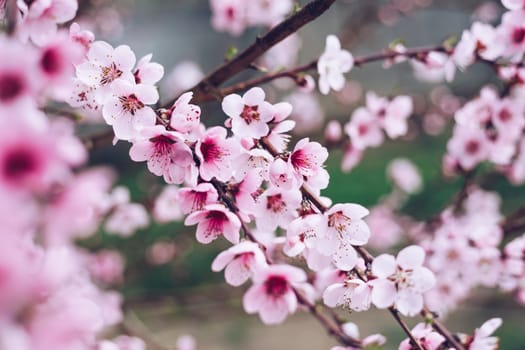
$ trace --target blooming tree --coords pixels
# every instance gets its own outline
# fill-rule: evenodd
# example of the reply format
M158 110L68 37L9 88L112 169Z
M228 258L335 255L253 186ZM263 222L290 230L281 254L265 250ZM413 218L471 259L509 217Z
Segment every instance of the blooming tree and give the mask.
M380 333L361 338L356 325L342 320L349 311L364 312L373 307L385 310L406 334L398 349L498 349L498 338L491 335L501 324L501 318L490 319L469 335L446 329L441 319L470 296L472 290L481 285L514 294L517 304L525 304L525 219L523 207L505 217L500 210L501 196L483 189L475 178L477 170L504 175L515 185L525 184L525 67L525 1L501 0L506 9L497 26L476 21L455 41L449 39L434 47L408 48L396 42L382 52L354 57L336 35L327 35L324 50L309 63L298 66L289 60L300 44L295 32L327 11L336 0L314 0L300 7L287 0L210 0L213 28L238 36L251 25L270 29L242 52L233 55L220 67L203 77L195 67L182 69L195 78L193 82L170 78L172 100L160 105L158 85L165 71L149 54L139 59L128 45L112 46L75 22L79 6L76 0L0 1L5 30L0 39L0 349L49 349L110 350L145 349L147 340L131 334L103 340L103 330L122 322L122 297L110 287L123 282L124 259L114 250L89 251L77 243L102 229L111 234L128 237L154 220L160 223L178 221L195 228L195 240L206 245L223 239L230 246L216 257L210 269L224 272L226 282L233 287L247 286L241 303L248 314L258 314L263 324L281 324L294 312L308 312L340 344L331 349L378 348L388 341ZM346 77L354 68L381 60L387 69L407 61L412 65L416 79L453 81L456 70L465 71L476 62L490 66L503 89L483 85L476 96L452 109L453 129L443 153L443 174L464 179L464 184L451 203L433 218L420 221L400 213L405 202L423 186L420 172L408 159L395 159L387 169L394 188L376 207L368 208L356 202L334 203L322 194L331 181L325 164L332 149L343 150L342 168L349 171L365 159L365 150L408 135L416 103L408 94L386 97L367 91L365 105L352 110L345 126L334 120L327 125L325 141L308 137L291 140L296 123L315 123L322 109L316 100L316 80L323 96L335 91L345 101ZM109 145L107 141L130 143L129 156L167 184L155 197L132 203L128 188L114 185L117 174L109 168L89 166L88 149ZM148 251L149 260L159 265L169 260L177 248L159 241ZM104 133L82 139L77 132L78 115L91 122L110 126ZM276 99L265 91L265 83L289 80L294 98ZM215 102L222 110L222 125L209 126L202 104ZM258 69L255 77L224 87L225 82L250 66ZM194 349L195 340L185 336L177 342L178 349ZM285 65L275 70L259 67L260 63ZM419 323L410 330L405 318L415 318ZM294 116L305 100L311 107ZM396 255L386 251L398 247Z

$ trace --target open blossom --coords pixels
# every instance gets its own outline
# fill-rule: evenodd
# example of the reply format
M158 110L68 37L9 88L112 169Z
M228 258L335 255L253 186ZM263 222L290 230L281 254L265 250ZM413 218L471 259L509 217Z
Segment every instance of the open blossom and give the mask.
M146 128L140 133L140 138L135 139L132 146L129 151L131 159L135 161L147 161L148 169L154 174L158 176L163 176L166 182L171 184L196 183L197 171L191 150L186 144L180 134L166 130L162 125L158 125Z
M407 119L412 114L413 108L413 103L411 97L402 95L397 96L391 100L377 95L373 92L369 92L366 97L368 110L375 116L386 133L391 138L396 138L406 134L407 132Z
M293 9L293 2L290 0L254 0L249 2L247 14L247 19L250 25L262 25L270 27L282 21L287 14Z
M222 108L227 115L231 118L232 131L236 136L243 137L259 138L267 135L269 131L268 123L273 119L274 115L273 105L265 101L265 93L260 87L254 87L246 92L242 97L236 94L232 94L225 97L222 102Z
M352 68L354 64L354 59L350 52L342 49L339 39L334 35L329 35L326 39L326 44L324 53L320 57L317 64L317 68L319 73L319 88L322 94L327 95L331 89L339 91L343 89L345 82L343 74L349 72Z
M180 200L179 192L179 188L177 186L169 185L170 186L165 186L161 193L156 197L152 215L158 223L165 223L173 221L180 221L183 217L182 208L182 204Z
M229 241L234 244L239 243L239 232L241 225L239 218L234 214L230 212L227 208L220 204L211 204L206 206L201 210L191 213L186 219L184 223L186 226L197 224L197 230L196 235L197 241L204 244L208 244L222 235Z
M199 106L189 103L193 96L193 92L186 92L179 97L169 111L170 113L170 125L173 129L182 133L186 133L191 132L199 126L200 122L200 118L201 110Z
M403 315L412 316L420 312L423 307L423 294L434 286L436 282L434 275L430 270L422 266L425 256L424 250L418 246L409 246L400 251L396 259L392 255L382 254L375 258L372 264L372 273L379 278L371 282L373 287L372 294L372 302L379 308L386 308L394 305Z
M147 227L149 223L149 216L147 210L143 205L136 203L122 203L124 204L118 205L114 211L107 220L104 227L108 232L126 237L130 236L137 230Z
M284 191L276 187L272 187L267 190L257 198L257 201L253 213L256 218L257 226L260 229L273 231L278 226L286 228L289 222L295 218L302 199L302 195L298 189L293 189L289 191Z
M476 329L473 337L470 341L469 348L471 350L493 350L499 348L499 340L497 337L491 336L502 324L502 318L494 318L485 322L481 327Z
M135 81L132 71L133 66L135 65L136 59L135 55L129 46L123 45L114 48L106 42L100 41L93 42L87 54L87 60L76 67L77 72L77 76L85 85L96 87L107 87L115 80L121 78L131 82Z
M504 14L502 18L502 22L498 30L499 38L504 43L503 48L503 56L509 57L513 60L520 60L525 52L525 26L524 22L525 14L525 10L520 10L516 11L511 11Z
M412 194L417 192L421 189L422 183L421 175L419 171L415 165L409 160L404 158L398 158L393 160L389 163L387 171L389 176L393 182L397 187L403 191L408 194Z
M246 293L243 298L243 305L246 312L251 313L259 313L261 320L266 324L275 324L282 323L288 314L295 312L298 306L297 298L293 290L294 287L306 282L306 274L299 268L287 265L270 265L268 267L256 270L252 279L254 283Z
M362 150L371 147L377 147L383 142L384 138L379 122L367 108L361 107L353 111L350 121L345 126L345 133L349 136L354 149Z
M182 213L187 214L196 211L204 210L203 209L207 204L211 204L216 203L218 199L218 195L217 191L212 184L203 182L193 187L189 188L182 188L179 190L178 197L180 198Z
M159 97L156 88L150 85L136 84L123 79L119 79L112 83L111 88L113 95L106 100L102 112L105 120L107 124L112 125L116 137L123 140L129 140L138 136L139 132L146 127L155 125L156 117L155 113L152 108L146 105L157 103Z
M289 162L292 166L299 180L317 175L322 172L324 163L328 157L328 153L327 149L317 142L310 142L309 138L304 138L297 142L297 143L289 157Z
M195 152L200 161L200 175L204 180L208 181L215 177L222 181L228 181L233 175L232 162L234 155L236 155L235 145L232 140L226 138L227 134L226 129L219 127L213 127L208 129L202 137L197 143Z
M447 145L448 154L459 163L464 170L471 170L479 163L487 159L489 150L488 147L488 140L485 134L485 132L478 127L467 127L456 124L454 131L453 136L449 141Z
M228 283L233 286L240 286L250 278L256 269L267 266L265 259L264 254L256 243L244 241L220 253L214 260L212 264L212 270L216 272L225 269L225 278Z
M247 13L246 12L247 4L242 0L210 0L210 3L212 11L212 24L215 30L222 31L227 31L231 34L237 36L241 34L247 26L246 17Z

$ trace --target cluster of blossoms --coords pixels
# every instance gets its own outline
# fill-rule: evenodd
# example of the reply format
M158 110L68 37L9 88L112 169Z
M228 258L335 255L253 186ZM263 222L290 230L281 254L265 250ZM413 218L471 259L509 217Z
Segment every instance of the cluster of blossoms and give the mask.
M271 27L282 21L293 9L293 2L290 0L257 0L253 1L231 0L210 0L210 4L212 12L212 24L215 30L228 32L232 35L237 36L243 33L246 28L254 26L260 26Z
M44 113L47 104L65 102L71 89L74 65L80 63L93 34L79 30L76 24L71 25L69 33L56 25L72 20L79 4L75 1L18 1L17 24L13 37L0 36L0 157L0 277L0 347L7 349L33 350L70 349L145 349L145 343L140 339L122 336L112 341L99 341L99 335L106 328L122 321L121 296L116 292L105 289L122 281L124 259L117 252L109 250L92 253L75 245L75 240L92 236L105 220L109 228L119 212L129 202L110 192L115 176L111 170L105 168L79 169L87 162L87 152L80 139L75 136L73 122L61 116L52 116Z
M441 213L437 225L409 225L412 244L393 255L384 253L374 258L362 247L367 244L380 248L393 247L405 227L397 213L407 196L421 188L421 177L410 161L396 160L388 169L396 190L371 212L357 203L333 203L320 195L330 182L324 165L329 151L319 143L304 137L289 147L294 122L291 103L268 103L265 91L255 86L242 95L229 94L220 103L227 118L223 126L206 127L201 121L201 108L191 103L193 92L182 93L169 108L154 109L159 99L157 85L165 71L149 54L138 60L129 46L113 47L73 23L67 33L57 26L73 19L79 4L72 0L40 0L29 2L18 1L18 22L12 37L0 36L0 207L2 223L0 238L0 347L22 349L143 350L144 341L123 335L113 340L100 340L101 331L122 321L121 296L104 288L122 281L124 258L114 251L87 252L75 245L75 240L93 235L100 226L109 233L127 236L149 224L148 212L143 205L130 202L130 192L124 188L111 189L115 177L106 169L79 170L87 161L87 153L69 120L44 114L48 104L65 103L101 118L112 128L116 141L130 142L130 159L147 163L148 170L169 184L156 199L153 214L158 222L181 221L196 228L196 241L206 245L222 237L233 245L216 256L211 270L224 272L226 283L236 287L251 281L242 301L246 313L257 313L265 324L279 324L303 306L315 311L317 301L333 308L340 306L355 311L367 311L371 305L410 317L435 311L443 314L453 309L479 284L515 292L519 302L525 302L525 236L510 241L502 250L502 219L497 195L470 188L460 208L448 208ZM457 67L464 69L479 56L486 60L505 59L511 63L498 66L502 77L513 83L512 95L500 98L490 87L455 113L455 131L448 145L447 166L453 170L469 171L482 161L489 160L508 173L513 182L525 182L523 127L523 69L516 62L523 60L525 36L523 1L503 0L509 10L498 28L475 23L452 51L430 52L413 60L416 69L431 68L425 78L451 77ZM365 149L382 145L386 135L392 139L406 135L414 104L408 95L387 99L368 92L365 106L355 110L344 130L348 137L344 166L349 169L359 162ZM237 35L250 25L273 26L292 10L292 1L262 1L211 0L214 27ZM354 66L354 59L334 35L327 38L325 51L317 61L320 93L344 89L344 75ZM470 335L458 337L465 349L497 349L497 338L491 336L502 320L491 319ZM427 349L450 348L454 343L429 325L419 324L409 334ZM379 333L360 340L355 324L337 324L340 331L363 347L381 346L386 340ZM173 245L156 245L151 260L160 265L174 256ZM397 46L391 63L401 62L406 48ZM303 90L311 93L314 83L310 77L302 76ZM193 350L194 340L184 338L177 347ZM329 134L342 138L342 127L336 125ZM401 342L400 349L413 349L410 339Z

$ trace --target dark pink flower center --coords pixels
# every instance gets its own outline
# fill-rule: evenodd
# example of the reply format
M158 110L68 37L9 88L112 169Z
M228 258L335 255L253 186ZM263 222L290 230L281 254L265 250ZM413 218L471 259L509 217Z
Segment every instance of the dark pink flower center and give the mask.
M244 119L247 124L249 124L253 122L254 121L259 121L260 119L260 114L258 111L258 106L251 106L245 105L242 112L240 116Z
M345 232L347 227L351 222L351 218L345 215L342 211L339 211L329 215L328 220L328 226L333 228L340 234L344 233Z
M200 145L200 149L205 162L210 162L221 159L225 153L213 139L207 139Z
M207 221L207 225L206 236L211 236L211 235L215 236L221 234L223 229L223 225L228 221L226 214L221 211L212 210L208 212L206 217Z
M282 276L275 275L273 276L269 276L265 283L264 283L266 294L275 298L281 297L288 291L289 287L287 280Z
M63 67L63 64L61 56L58 51L54 48L47 48L44 52L40 61L40 64L44 72L50 75L55 74L61 71Z
M473 155L479 152L480 146L479 142L476 140L469 140L465 146L465 150L468 154Z
M502 109L498 115L499 119L504 122L506 122L512 119L512 114L508 109L504 108L505 109Z
M207 192L193 191L191 191L193 198L192 210L201 210L204 206L205 205L207 200L208 194Z
M9 180L19 180L39 170L40 163L36 156L30 149L24 148L18 148L10 151L5 158L2 167L3 173L5 177Z
M358 128L358 132L359 136L363 136L363 135L367 134L369 129L367 124L359 124Z
M512 39L513 43L518 44L522 43L525 38L525 28L523 27L519 27L521 28L515 28L512 34Z
M24 91L25 85L24 79L20 75L13 73L5 73L0 76L0 101L6 102L14 99Z
M271 211L275 213L278 213L284 210L286 206L281 194L275 194L277 195L268 196L267 199L267 204L266 206L267 210Z
M291 162L292 166L296 169L315 169L315 163L312 159L307 153L300 149L292 153L290 157Z
M123 110L133 115L135 115L136 111L143 108L145 105L138 98L135 94L132 94L128 96L121 96L120 95L119 100L121 103Z
M229 20L233 20L235 17L235 10L232 6L228 6L230 7L227 7L226 12L226 16Z
M112 82L116 79L122 76L123 72L117 68L116 64L113 61L110 65L102 68L101 81L100 80L101 85L106 85Z

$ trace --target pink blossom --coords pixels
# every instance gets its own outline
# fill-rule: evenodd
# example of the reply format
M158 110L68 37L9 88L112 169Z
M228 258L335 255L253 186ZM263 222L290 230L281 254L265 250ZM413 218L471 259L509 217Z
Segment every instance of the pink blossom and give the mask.
M344 151L343 158L341 166L342 171L347 172L349 172L356 166L361 162L363 155L363 150L356 147L352 145L348 145L345 149Z
M18 6L21 6L21 12L23 13L22 20L17 29L18 33L23 40L27 40L27 38L31 38L36 44L40 45L45 44L48 40L54 36L57 30L57 24L66 23L74 18L78 8L78 2L74 0L36 0L29 3L21 2L17 2Z
M182 204L180 200L179 193L179 188L175 186L171 185L163 188L162 192L156 197L152 215L158 223L164 223L176 221L180 221L183 217L182 208Z
M349 72L352 68L354 64L354 59L350 52L342 49L339 39L334 35L329 35L326 39L326 44L324 53L320 56L317 64L317 68L319 73L319 89L322 94L327 95L331 89L338 91L343 89L345 82L343 74Z
M97 280L105 284L112 284L121 283L123 280L123 275L125 262L123 256L115 250L103 250L91 255L88 259L88 268L92 276Z
M210 3L212 11L212 24L215 30L220 31L226 31L235 36L241 35L247 25L246 20L246 9L247 5L241 0L210 0Z
M241 225L239 218L234 214L230 212L227 208L220 204L210 204L205 206L202 210L196 211L190 214L186 219L184 223L186 226L198 224L197 228L196 237L199 242L203 244L208 244L222 235L229 241L234 244L239 243L239 232Z
M236 94L232 94L225 97L222 102L222 108L227 115L231 118L232 130L235 135L241 137L246 137L259 138L267 135L269 131L268 123L273 119L274 112L272 105L265 101L265 93L261 88L255 87L247 91L242 97Z
M369 110L363 107L361 107L353 111L350 122L345 125L345 132L350 138L353 148L361 150L370 147L378 147L383 141L384 137L381 131L379 122Z
M343 282L330 285L323 294L323 300L326 305L330 307L343 306L355 311L364 311L370 309L372 287L366 283L358 279L348 279Z
M372 264L372 273L379 278L371 282L373 287L372 294L372 301L377 308L386 308L394 305L403 315L412 316L420 312L423 307L423 293L429 290L437 283L434 274L428 269L422 266L425 256L424 250L418 246L410 246L405 248L398 253L397 259L391 255L383 254L375 258Z
M236 183L230 183L229 186L234 198L235 202L241 213L246 214L250 214L254 212L256 204L256 199L261 191L260 187L261 187L262 180L257 171L258 170L253 170L248 172L244 178L240 182Z
M414 73L417 78L422 81L434 83L443 81L444 80L448 82L453 81L455 74L456 66L446 53L434 51L428 53L423 61L412 60L410 61L414 69Z
M371 248L379 250L384 250L392 247L400 241L403 236L403 229L398 222L399 218L397 213L393 212L393 210L386 205L382 204L374 207L370 210L370 215L367 216L366 221L373 233L369 239L368 244Z
M266 268L256 270L253 276L253 284L243 297L243 305L246 312L251 313L259 313L261 320L266 324L278 324L283 322L288 314L295 312L298 306L297 298L293 290L297 285L306 282L306 274L298 268L287 265L271 265Z
M133 73L135 79L135 83L140 84L151 85L155 85L159 81L160 81L164 74L164 70L163 66L155 62L151 62L152 54L148 54L140 59L137 63L136 67Z
M328 153L327 149L317 142L311 142L307 137L298 141L290 155L288 160L294 170L299 181L304 178L314 177L319 175L321 176L325 175L322 171L322 166L328 157Z
M163 176L166 182L172 184L178 184L187 183L192 184L196 182L197 174L197 170L194 163L192 151L186 144L181 135L176 132L168 131L161 125L157 125L144 128L140 134L141 138L134 140L129 152L131 159L135 161L147 161L148 169L154 174L158 176Z
M474 37L476 41L476 50L477 54L483 58L493 60L500 56L504 48L503 44L499 38L499 35L496 29L491 25L478 22L474 22L471 28L471 32Z
M412 334L422 347L427 350L437 350L445 340L443 336L437 332L434 331L431 325L423 323L418 323L411 331ZM409 350L413 349L413 345L411 344L411 340L407 338L400 343L399 350Z
M109 87L114 80L121 78L131 82L136 81L131 71L136 61L135 55L129 46L123 45L114 48L106 42L100 41L93 42L87 54L87 60L76 67L77 76L82 82L88 86L97 87Z
M159 97L156 88L149 85L137 84L129 82L123 79L118 79L112 83L111 88L113 94L105 101L102 113L107 124L112 125L116 137L123 140L129 140L138 136L139 132L146 127L155 125L156 117L155 113L152 108L146 105L157 103Z
M270 166L270 171L269 173L271 182L274 186L282 188L284 190L288 191L294 188L299 188L300 186L295 176L293 166L289 163L278 157Z
M407 132L407 119L412 114L413 108L413 104L412 99L408 96L397 96L390 101L386 98L380 97L373 92L369 92L366 96L367 106L368 109L374 116L390 138L396 138L405 135Z
M176 100L174 104L170 109L170 125L173 129L182 133L186 133L191 132L199 126L200 122L200 118L201 110L199 106L189 103L193 96L193 92L187 92L182 95Z
M339 240L354 245L361 245L366 244L370 236L370 231L363 218L370 213L367 209L360 205L356 204L347 203L345 204L336 204L324 213L327 227L326 236L327 241L322 243L329 252L334 247L333 242Z
M177 246L172 242L162 241L158 241L160 242L156 242L147 249L146 253L146 257L149 263L153 265L162 265L167 263L171 261L175 256L178 250Z
M88 51L95 38L94 34L88 30L82 30L78 23L74 22L69 28L69 33L70 39L79 44L84 48L84 54L87 54Z
M226 138L227 134L226 129L219 127L213 127L208 129L199 141L196 146L195 152L201 163L199 168L201 177L205 180L208 181L215 177L222 181L228 181L233 174L232 164L232 160L236 153L234 144L232 140Z
M498 30L499 39L502 40L503 50L503 56L509 57L513 60L519 60L522 58L525 51L525 26L524 22L525 14L525 10L519 10L517 11L511 11L504 14L502 18L502 22Z
M147 227L149 223L149 216L147 210L143 205L136 203L125 203L118 206L108 218L104 226L105 230L111 233L126 237L130 236L137 230Z
M491 350L499 348L499 340L497 337L491 336L495 331L497 329L501 326L502 322L502 318L492 318L484 323L481 327L476 329L474 336L469 346L469 350Z
M225 269L225 278L227 283L233 286L240 286L250 278L254 272L254 271L267 265L265 259L264 254L256 243L246 241L242 241L236 245L220 253L214 260L212 264L212 270L217 272Z
M422 185L422 181L420 172L416 167L410 160L402 158L398 158L393 160L389 163L387 171L389 176L397 187L403 191L408 194L413 194L417 192L421 189Z
M192 212L203 210L207 204L213 204L217 202L218 198L218 194L216 190L211 183L201 183L191 188L182 188L179 190L178 197L181 203L181 209L184 214L188 214Z
M196 342L194 337L190 335L182 335L177 339L176 344L176 350L196 350Z
M302 199L302 195L298 189L294 189L289 191L284 191L275 187L271 187L257 198L256 206L254 209L254 214L256 218L257 228L272 231L279 226L283 228L286 228L289 222L295 218Z
M451 57L455 64L462 70L474 63L476 58L477 40L470 31L464 30L461 37L460 41L456 45L453 53Z
M457 124L454 129L453 137L448 141L447 148L448 154L459 163L464 170L471 170L479 163L487 159L489 150L488 147L488 141L483 130L476 127L465 127Z
M163 95L172 96L177 96L189 89L200 81L204 76L204 74L199 66L195 63L191 61L184 61L177 64L167 75L161 88L164 93Z
M284 19L284 17L293 9L293 2L290 0L254 0L249 2L247 14L247 20L250 25L262 25L270 27L275 25Z

